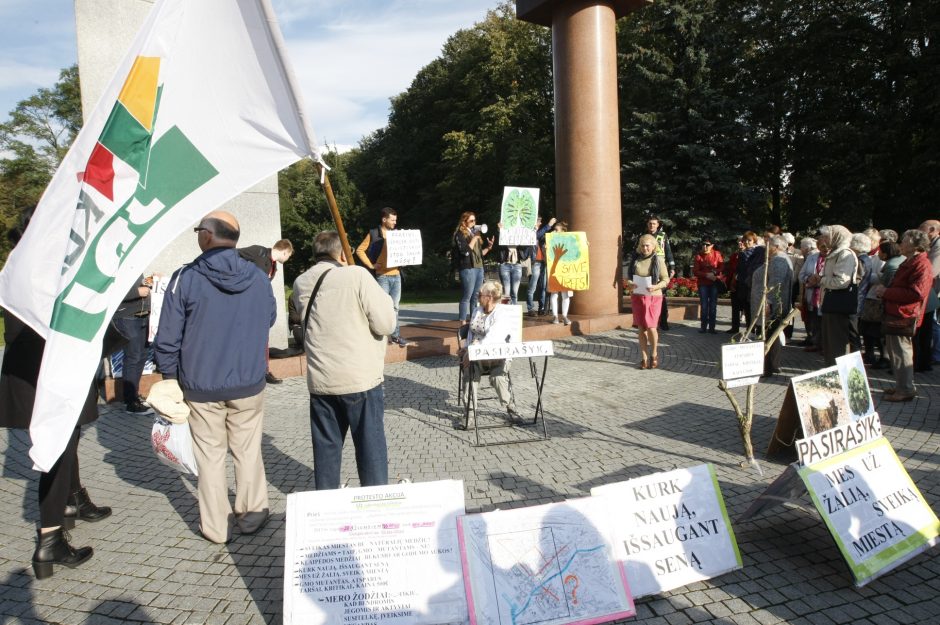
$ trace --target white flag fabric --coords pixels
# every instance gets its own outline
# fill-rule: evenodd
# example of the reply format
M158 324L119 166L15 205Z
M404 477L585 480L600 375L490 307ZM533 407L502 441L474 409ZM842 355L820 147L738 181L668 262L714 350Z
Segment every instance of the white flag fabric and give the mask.
M48 472L62 452L76 421L101 355L101 339L115 309L132 284L168 242L216 207L304 156L321 160L284 56L281 36L267 0L158 0L118 70L43 195L31 223L0 274L0 303L47 339L30 430L33 445L30 454L36 468Z

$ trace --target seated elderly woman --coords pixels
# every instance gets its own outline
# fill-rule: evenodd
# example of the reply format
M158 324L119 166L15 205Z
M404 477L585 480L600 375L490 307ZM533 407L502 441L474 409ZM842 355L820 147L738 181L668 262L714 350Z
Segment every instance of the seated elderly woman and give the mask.
M467 427L473 426L476 409L476 401L479 391L479 383L483 373L489 373L490 383L494 388L499 401L510 417L518 417L511 394L508 374L511 360L496 360L470 361L466 349L461 349L462 364L473 390L473 402L470 406L470 415ZM495 321L494 312L502 297L502 288L500 283L495 281L485 281L478 293L479 303L471 319L467 339L468 346L483 342Z

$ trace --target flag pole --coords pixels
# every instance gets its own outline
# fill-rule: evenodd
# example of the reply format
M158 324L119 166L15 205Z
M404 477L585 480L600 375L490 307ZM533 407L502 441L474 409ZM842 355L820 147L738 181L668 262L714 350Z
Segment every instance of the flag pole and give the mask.
M321 163L317 163L321 182L330 210L335 225L340 238L347 263L354 264L354 260L345 229L342 220L325 167Z

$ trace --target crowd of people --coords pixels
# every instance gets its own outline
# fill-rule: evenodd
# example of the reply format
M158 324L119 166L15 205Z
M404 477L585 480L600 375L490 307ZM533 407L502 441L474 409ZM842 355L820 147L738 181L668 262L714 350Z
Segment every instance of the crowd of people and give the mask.
M802 238L797 247L795 237L773 226L761 235L748 230L736 242L737 249L725 261L711 238L704 238L692 268L698 282L701 311L700 332L715 332L715 304L718 288L729 291L732 305L730 333L768 337L781 334L788 339L792 334L791 310L796 306L807 333L802 346L806 352L820 352L825 366L835 365L835 358L854 351L862 351L865 364L876 369L891 369L897 385L885 393L885 401L911 401L916 395L913 373L931 371L934 364L940 364L940 298L940 221L929 220L900 234L894 230L869 228L857 234L840 225L823 226L811 237ZM779 373L780 339L775 339L766 357L765 374Z
M781 337L792 337L793 307L797 308L807 331L803 350L821 353L825 366L851 351L862 351L867 366L892 370L896 385L884 391L884 401L905 402L916 397L914 374L940 363L940 221L930 220L902 233L871 228L854 234L841 225L830 225L799 241L777 228L743 234L726 261L711 237L704 237L693 264L701 305L700 333L716 333L717 299L727 290L732 302L731 332L770 339L764 373L779 373ZM198 478L199 530L208 541L226 543L236 530L249 535L264 526L270 514L261 445L265 386L272 378L268 365L268 331L278 315L269 279L293 251L288 241L280 241L273 247L236 248L241 228L232 214L214 210L194 230L202 254L171 276L153 343L156 365L165 380L175 381L188 414ZM356 250L360 266L351 265L336 231L320 232L313 241L315 263L294 282L291 303L306 359L316 489L339 488L342 449L347 433L353 440L361 486L387 484L388 465L384 426L383 368L387 342L405 346L398 325L401 273L387 263L386 238L398 221L394 209L383 209L379 223ZM454 257L463 289L459 310L469 344L483 340L493 323L493 311L504 295L516 304L525 260L532 262L526 306L530 315L546 314L549 301L554 323L567 323L571 293L551 286L544 239L549 231L564 232L568 225L554 218L537 226L535 246L499 246L500 282L483 280L483 259L495 246L470 212L462 214L454 236ZM97 418L95 383L59 462L38 481L40 525L32 564L38 578L52 576L54 565L78 566L92 557L92 547L73 547L65 530L79 520L92 523L109 517L112 509L94 504L80 480L77 455L80 427ZM639 330L640 369L659 369L659 329L667 329L665 291L676 270L668 240L659 218L649 217L644 232L626 252L634 322ZM6 314L6 348L0 384L0 427L29 428L44 341L13 315ZM151 283L141 275L122 302L105 337L103 356L122 346L125 351L124 397L129 413L150 411L138 391ZM471 363L464 359L468 382L474 386L488 373L507 417L518 418L508 383L509 360ZM234 503L229 501L224 461L231 452L236 478Z

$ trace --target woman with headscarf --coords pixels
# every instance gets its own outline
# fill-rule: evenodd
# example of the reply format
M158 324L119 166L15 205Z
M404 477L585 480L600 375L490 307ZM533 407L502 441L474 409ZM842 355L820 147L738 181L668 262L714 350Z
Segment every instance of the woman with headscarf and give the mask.
M662 308L663 291L669 283L669 276L664 257L657 253L658 244L655 237L649 234L645 234L640 237L631 261L629 272L628 288L637 289L636 278L650 278L650 283L643 294L632 293L631 298L633 320L639 331L638 340L641 353L640 369L658 368L658 323Z
M932 287L933 275L931 264L926 252L930 246L928 235L920 230L907 230L901 238L901 253L908 258L898 268L889 286L880 285L875 288L885 303L885 315L898 317L913 322L915 329L923 324L928 295ZM895 376L896 387L885 390L883 400L891 402L904 402L912 400L916 395L914 383L914 356L911 336L885 335L886 350Z
M826 366L834 366L836 358L851 352L859 345L859 338L857 322L858 297L857 293L858 285L861 280L863 268L856 255L850 248L852 234L845 226L833 225L828 228L829 251L821 276L813 276L807 284L820 287L822 291L820 309L822 313L821 326L823 356Z

